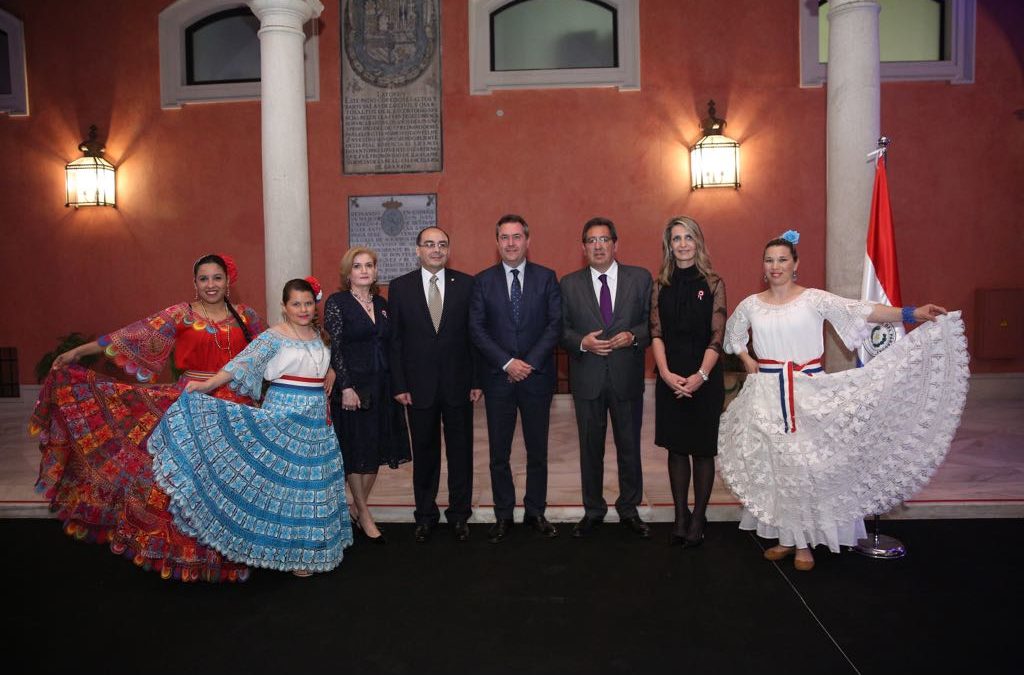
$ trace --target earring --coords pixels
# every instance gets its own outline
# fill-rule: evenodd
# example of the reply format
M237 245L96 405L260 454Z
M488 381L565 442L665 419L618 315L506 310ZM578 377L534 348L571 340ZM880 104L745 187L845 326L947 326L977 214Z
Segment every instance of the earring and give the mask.
M198 289L199 288L195 287L195 300L197 301L199 300L199 296Z
M768 277L766 273L763 277L763 279L764 283L768 283Z
M225 290L225 298L226 300L230 298L230 288L228 285Z
M797 273L795 272L793 273L792 274L792 280L797 280Z

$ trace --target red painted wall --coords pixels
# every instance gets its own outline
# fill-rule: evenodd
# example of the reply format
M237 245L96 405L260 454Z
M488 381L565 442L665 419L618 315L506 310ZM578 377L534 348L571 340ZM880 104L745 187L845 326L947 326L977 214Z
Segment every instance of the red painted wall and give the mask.
M472 273L495 261L493 223L503 212L521 212L531 224L531 258L565 273L583 265L578 243L581 224L592 215L610 216L620 227L619 259L657 269L661 226L673 214L690 214L704 225L714 262L729 284L730 307L759 287L762 242L791 227L803 232L801 281L820 287L824 279L825 175L825 89L799 89L796 0L644 0L641 4L641 92L589 89L468 94L468 14L464 0L443 0L444 171L439 174L353 177L341 175L338 2L329 0L320 22L321 100L307 105L314 272L332 286L347 239L346 207L348 195L437 192L440 222L452 235L453 266ZM0 0L0 7L25 21L31 115L20 119L0 115L0 220L4 239L0 254L10 301L0 329L0 346L18 346L22 382L33 382L32 366L58 335L74 330L99 333L191 296L191 262L208 250L234 253L243 275L232 297L262 305L263 266L259 104L253 103L190 105L178 110L159 109L157 16L169 0ZM890 174L904 297L913 302L934 301L964 310L970 323L975 287L1020 287L1024 158L1021 128L1024 10L1018 2L978 1L977 78L972 86L937 83L883 84L882 130L894 138ZM732 136L743 144L742 189L689 192L686 147L696 141L707 99L714 98ZM79 155L75 146L95 122L118 171L118 209L63 208L63 165ZM974 372L1024 371L1024 360L976 361Z

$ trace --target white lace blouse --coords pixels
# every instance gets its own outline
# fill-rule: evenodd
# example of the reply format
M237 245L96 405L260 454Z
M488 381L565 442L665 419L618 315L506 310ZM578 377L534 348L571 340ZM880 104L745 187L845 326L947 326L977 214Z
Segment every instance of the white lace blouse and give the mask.
M867 319L874 306L870 302L851 300L817 289L808 288L793 300L783 305L770 305L752 294L739 304L727 322L724 347L727 353L735 354L746 352L749 339L748 330L753 334L753 350L757 358L786 362L804 363L821 356L823 352L823 321L828 320L849 349L855 348L868 334Z

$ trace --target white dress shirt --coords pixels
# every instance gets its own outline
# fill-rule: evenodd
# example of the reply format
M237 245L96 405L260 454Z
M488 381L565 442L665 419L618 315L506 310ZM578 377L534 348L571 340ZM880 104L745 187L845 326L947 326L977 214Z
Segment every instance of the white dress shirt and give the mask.
M616 297L618 264L614 259L611 265L606 272L601 272L592 267L590 268L595 295L598 301L600 307L600 299L602 284L599 278L600 274L605 274L610 293L613 311L614 310Z

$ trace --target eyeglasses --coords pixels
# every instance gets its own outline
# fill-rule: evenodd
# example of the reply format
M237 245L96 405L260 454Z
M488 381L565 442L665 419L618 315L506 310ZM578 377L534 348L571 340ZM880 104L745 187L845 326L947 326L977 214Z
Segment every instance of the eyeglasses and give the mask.
M449 249L449 242L445 241L441 241L437 242L430 240L420 242L419 246L428 249L437 249L443 251Z
M613 241L612 237L608 236L596 236L592 237L589 237L584 240L584 244L593 245L599 243L606 244Z

